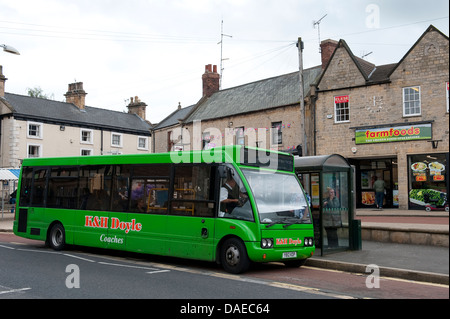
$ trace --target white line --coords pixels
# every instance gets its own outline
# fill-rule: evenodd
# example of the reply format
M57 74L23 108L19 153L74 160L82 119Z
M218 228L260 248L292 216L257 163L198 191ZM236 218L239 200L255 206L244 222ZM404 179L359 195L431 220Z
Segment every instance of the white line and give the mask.
M14 293L28 290L31 290L31 288L23 288L21 289L14 289L6 291L0 291L0 294Z
M18 251L35 252L39 253L56 254L60 254L62 253L51 251L41 250L25 249L17 248Z
M64 253L63 255L74 258L82 260L93 263L95 263L95 261L93 260L88 259L73 255Z
M160 270L155 268L144 267L129 265L118 264L103 262L97 262L100 264L115 266L122 267L133 268L138 269L142 269L154 271Z
M170 270L160 270L156 271L146 272L148 274L153 274L157 273L170 272Z
M0 247L12 250L15 250L15 248L2 245L0 245Z

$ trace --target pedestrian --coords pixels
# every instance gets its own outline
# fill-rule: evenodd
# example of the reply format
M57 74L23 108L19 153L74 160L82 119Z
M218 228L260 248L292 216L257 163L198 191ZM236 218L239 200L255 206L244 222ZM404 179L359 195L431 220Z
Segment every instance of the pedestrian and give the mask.
M385 188L385 184L384 180L376 178L378 177L376 176L374 177L375 181L373 187L375 191L375 195L376 203L378 209L382 209L383 205Z

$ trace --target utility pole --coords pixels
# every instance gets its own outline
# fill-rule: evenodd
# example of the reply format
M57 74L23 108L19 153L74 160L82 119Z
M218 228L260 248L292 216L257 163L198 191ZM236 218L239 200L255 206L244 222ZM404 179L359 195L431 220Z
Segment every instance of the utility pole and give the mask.
M304 46L301 37L299 37L298 40L297 44L299 55L299 71L300 93L300 111L302 119L301 118L302 128L302 156L307 155L307 143L306 134L305 119L306 111L305 113L304 96L304 92L303 69L303 52Z

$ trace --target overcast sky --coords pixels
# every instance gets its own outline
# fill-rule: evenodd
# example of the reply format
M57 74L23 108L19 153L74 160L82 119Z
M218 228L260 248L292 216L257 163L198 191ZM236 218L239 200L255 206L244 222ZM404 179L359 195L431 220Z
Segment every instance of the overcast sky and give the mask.
M201 76L204 72L206 64L214 64L221 68L221 21L223 21L223 89L275 76L297 71L299 67L298 51L295 45L298 37L302 37L305 46L303 58L305 68L320 65L319 41L324 39L345 40L356 57L366 55L365 59L377 65L398 62L431 23L448 37L449 31L449 6L447 0L340 0L93 0L0 0L0 44L12 45L21 55L13 55L0 50L0 64L7 79L5 92L27 95L27 88L41 87L46 95L53 95L55 100L62 101L70 83L77 81L85 83L86 105L125 112L129 97L138 96L147 105L147 120L157 123L174 111L180 101L183 107L195 104L202 96ZM323 17L319 24L313 24Z

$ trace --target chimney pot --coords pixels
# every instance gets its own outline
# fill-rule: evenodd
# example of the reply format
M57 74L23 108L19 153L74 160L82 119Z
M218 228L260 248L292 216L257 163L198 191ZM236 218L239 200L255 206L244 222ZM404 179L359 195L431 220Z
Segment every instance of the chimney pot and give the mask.
M77 82L75 83L70 83L68 86L68 91L65 95L67 103L71 103L78 107L81 111L85 109L85 98L87 94L83 89L83 83L81 82Z
M146 110L147 104L144 103L139 100L138 96L133 97L130 97L130 102L128 106L127 104L128 112L128 113L133 114L135 114L142 118L144 121L146 118Z
M329 39L325 40L323 40L320 45L321 50L322 68L323 69L325 69L328 64L330 59L334 52L337 47L338 43L337 41Z
M205 72L202 76L203 88L203 96L209 97L214 93L219 90L220 80L220 76L217 72L217 67L218 66L214 65L214 70L211 64L209 64L205 66Z
M2 68L4 67L1 64L0 66L0 97L4 97L5 93L5 83L7 79L3 74Z

